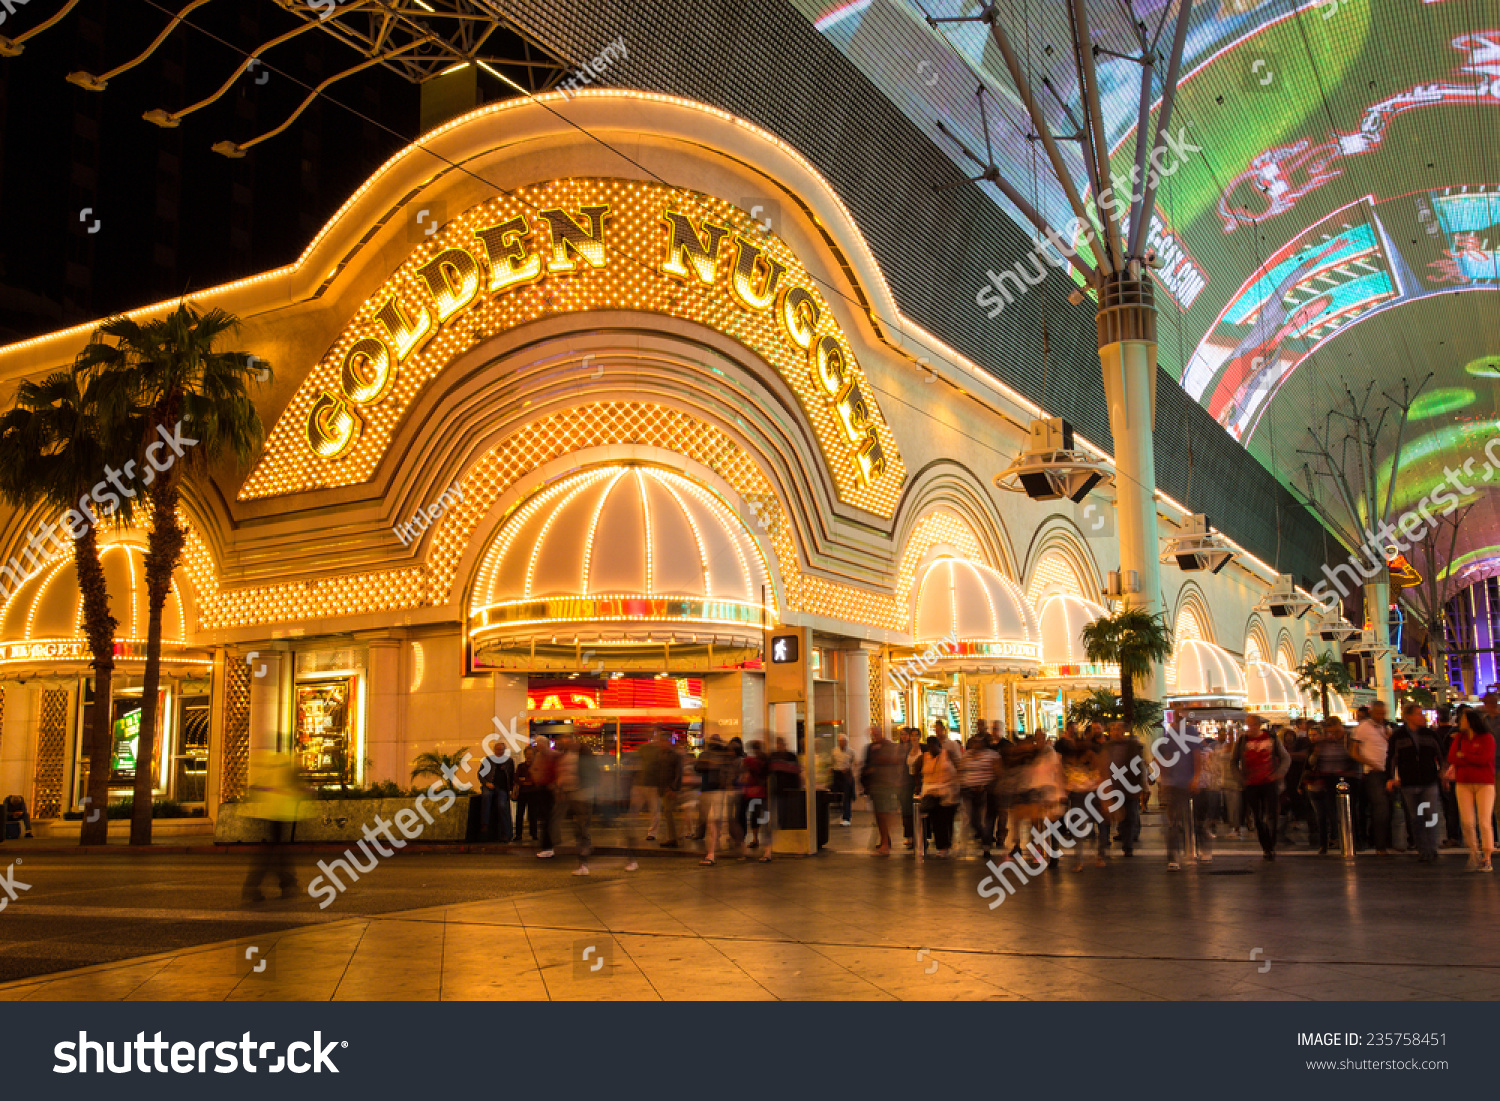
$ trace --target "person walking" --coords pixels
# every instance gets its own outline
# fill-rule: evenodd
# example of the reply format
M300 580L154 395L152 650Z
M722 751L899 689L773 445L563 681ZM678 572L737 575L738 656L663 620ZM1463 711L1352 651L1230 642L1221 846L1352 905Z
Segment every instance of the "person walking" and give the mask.
M990 855L993 839L994 824L992 814L994 799L994 788L999 772L1000 761L999 754L988 746L986 738L976 733L968 742L959 765L960 798L968 820L973 840L981 845L985 859Z
M659 843L662 848L678 848L677 805L682 786L683 766L681 754L665 730L657 730L656 752L651 782L657 794L656 800L661 820L666 832L666 840ZM648 836L648 840L659 834L659 827Z
M242 898L251 904L265 901L260 885L268 875L276 878L281 898L289 898L297 894L298 882L291 852L292 826L301 814L301 803L313 794L303 784L298 774L294 757L290 754L269 753L256 760L242 813L247 817L261 820L264 824L264 842L256 851L242 888Z
M1235 758L1235 750L1238 743L1238 738L1222 733L1218 751L1218 778L1227 837L1238 839L1242 836L1244 794L1243 777Z
M540 848L536 855L538 859L549 859L555 857L556 807L556 785L559 755L552 747L549 739L543 734L534 744L534 753L529 774L533 789L533 813L541 831Z
M704 812L706 855L700 864L713 867L716 862L716 851L725 814L725 792L732 785L734 777L730 774L735 760L718 733L713 733L709 737L704 749L694 761L694 768L700 778L700 798Z
M872 726L869 731L870 739L861 773L861 784L872 805L878 833L877 854L887 856L891 854L893 826L900 809L898 804L902 785L902 774L905 770L904 752L901 746L887 739L881 726Z
M916 810L920 786L923 754L919 729L908 727L902 731L902 745L905 755L900 796L905 848L914 850L917 832L924 827L917 819Z
M1133 857L1141 826L1142 793L1148 785L1142 744L1133 731L1128 730L1123 722L1115 721L1110 724L1110 736L1106 746L1109 770L1115 777L1116 790L1124 796L1124 804L1121 808L1116 839L1122 842L1125 857Z
M1257 835L1266 861L1274 861L1279 813L1279 785L1290 767L1290 754L1280 740L1263 727L1260 716L1251 714L1247 719L1247 730L1234 749L1234 762L1244 778L1245 807L1255 816Z
M1324 719L1321 732L1313 744L1303 782L1313 804L1317 820L1319 856L1328 854L1330 839L1336 835L1338 815L1337 786L1340 781L1351 777L1356 766L1348 753L1346 744L1347 734L1343 723L1336 717L1330 715Z
M1441 793L1445 835L1439 845L1443 848L1459 847L1464 843L1454 785L1445 781L1441 785ZM1457 729L1452 720L1452 709L1445 705L1437 708L1437 722L1432 731L1440 747L1442 761L1446 763L1448 759L1448 752Z
M1412 702L1403 707L1403 723L1397 727L1389 742L1386 767L1388 791L1400 791L1409 837L1418 851L1419 863L1431 863L1437 860L1441 773L1445 765L1440 744L1428 726L1425 712L1419 704Z
M1099 787L1103 778L1100 774L1101 747L1070 722L1055 747L1060 760L1063 788L1068 804L1068 811L1080 810L1089 824L1085 829L1091 830L1096 839L1096 866L1105 867L1106 861L1108 823L1094 822L1088 812L1089 798ZM1083 871L1085 847L1080 843L1074 846L1075 861L1074 872ZM1086 833L1077 840L1083 841L1090 834Z
M931 824L936 857L945 858L951 854L953 823L959 800L958 770L940 738L935 735L928 740L922 763L922 813Z
M852 825L852 812L856 796L854 772L855 757L848 747L848 738L840 734L831 756L832 791L841 797L842 809L841 826L848 827Z
M1385 701L1376 700L1370 707L1369 717L1358 724L1353 734L1351 749L1364 770L1361 787L1365 813L1369 820L1367 841L1372 844L1380 857L1388 855L1391 836L1391 807L1387 792L1387 762L1390 732Z
M573 874L579 876L590 875L588 860L592 853L591 828L594 800L598 779L595 760L591 750L574 734L566 734L560 740L561 751L558 755L556 784L560 813L572 821L578 848L579 863Z
M746 830L751 837L742 847L741 860L748 859L748 851L763 846L762 861L770 861L772 844L772 816L770 811L769 788L770 760L763 741L757 739L749 742L747 755L741 765L739 785Z
M512 796L516 809L514 839L519 843L523 836L523 829L529 818L529 838L535 843L538 839L538 826L535 801L535 785L530 775L535 754L535 747L528 743L523 752L523 760L517 765L513 782Z
M1210 839L1202 824L1204 819L1194 813L1194 800L1203 783L1206 755L1204 743L1197 725L1185 720L1173 745L1164 739L1156 743L1153 752L1160 770L1161 800L1167 815L1167 867L1169 871L1181 870L1178 855L1179 836L1185 844L1188 830L1193 830L1197 843L1198 860L1204 864L1212 861Z
M1482 714L1468 709L1460 713L1458 732L1450 745L1446 778L1454 783L1463 832L1469 851L1469 871L1492 872L1491 856L1494 840L1492 817L1495 801L1495 740Z

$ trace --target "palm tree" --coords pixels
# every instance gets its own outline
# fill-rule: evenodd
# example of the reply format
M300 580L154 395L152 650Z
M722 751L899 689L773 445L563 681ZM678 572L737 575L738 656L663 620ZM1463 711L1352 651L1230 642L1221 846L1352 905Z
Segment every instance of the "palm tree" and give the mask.
M1325 718L1331 713L1329 694L1331 690L1341 695L1348 692L1352 682L1347 666L1331 652L1304 661L1297 671L1297 687L1305 692L1320 691L1322 712Z
M1084 727L1096 722L1107 728L1113 721L1126 721L1121 699L1113 690L1099 688L1092 690L1085 696L1070 703L1067 714L1068 720ZM1160 724L1163 712L1158 701L1135 699L1135 720L1132 730L1142 730L1156 728Z
M414 781L420 776L427 775L442 776L444 787L451 787L451 776L466 766L463 753L446 754L436 751L429 751L418 755L414 760L410 778Z
M82 620L93 667L94 705L86 743L89 762L86 797L90 809L79 831L81 845L107 844L108 824L105 812L111 763L112 678L117 621L110 613L109 598L98 545L97 522L122 523L129 519L131 500L124 498L119 509L103 516L80 509L105 468L121 462L133 449L134 440L122 433L107 433L98 416L97 393L72 372L59 371L38 382L21 382L11 409L0 417L0 497L14 507L27 508L37 504L63 515L57 524L71 541L82 602Z
M97 382L103 414L108 424L139 424L134 451L150 524L145 567L149 615L140 742L130 837L131 845L150 844L159 700L162 612L186 539L178 514L181 482L189 467L199 473L229 454L243 467L261 444L264 429L249 390L252 379L263 381L270 376L263 361L243 351L220 351L219 342L239 329L239 319L217 308L204 312L184 301L169 315L143 324L123 316L104 321L79 357L74 370Z
M1135 696L1135 681L1150 675L1157 664L1165 661L1173 650L1170 632L1162 615L1127 606L1116 612L1102 617L1085 626L1080 635L1088 662L1096 664L1117 664L1120 669L1121 684L1120 699L1123 719L1130 730L1144 730L1150 721L1146 708L1138 708ZM1161 711L1158 706L1153 709L1158 719Z

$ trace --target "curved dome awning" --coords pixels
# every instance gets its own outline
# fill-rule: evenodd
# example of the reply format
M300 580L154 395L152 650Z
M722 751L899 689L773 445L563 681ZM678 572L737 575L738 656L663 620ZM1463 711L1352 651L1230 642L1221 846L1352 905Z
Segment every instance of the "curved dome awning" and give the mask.
M1308 713L1308 697L1297 688L1295 675L1280 666L1262 661L1251 661L1246 664L1247 710L1263 714L1292 717L1298 717Z
M574 473L533 495L509 516L481 564L469 612L469 632L476 651L538 645L631 647L681 645L760 649L764 622L774 621L774 600L762 601L771 577L759 548L738 516L715 493L679 473L644 465L614 465Z
M1018 585L987 565L944 555L928 563L917 583L912 631L917 649L936 655L927 665L945 672L997 673L1035 670L1041 663L1041 634L1035 613Z
M1081 637L1082 629L1108 614L1108 610L1098 603L1068 593L1054 593L1044 598L1038 611L1038 617L1042 646L1043 678L1104 684L1119 684L1119 666L1090 664Z
M1169 697L1178 701L1191 700L1244 702L1248 695L1245 677L1238 663L1228 652L1214 644L1200 640L1186 639L1178 642L1175 651L1175 680L1169 687Z
M82 598L72 554L44 566L16 590L0 611L0 670L91 664L92 660L83 626ZM100 558L110 599L110 612L117 621L114 658L117 663L144 663L149 620L143 539L126 534L100 547ZM182 587L175 576L162 612L162 664L206 664L212 657L205 651L189 649L187 638L188 612Z

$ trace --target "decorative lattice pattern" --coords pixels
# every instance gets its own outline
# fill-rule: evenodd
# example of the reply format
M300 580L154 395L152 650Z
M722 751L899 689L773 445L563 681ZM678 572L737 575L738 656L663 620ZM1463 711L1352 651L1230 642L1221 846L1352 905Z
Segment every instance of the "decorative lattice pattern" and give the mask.
M889 723L886 695L883 658L881 654L871 654L869 664L869 721L871 725L885 728Z
M30 812L34 819L50 819L59 817L62 812L62 800L65 752L67 737L68 691L60 689L46 689L41 692L41 702L37 733L37 747Z
M969 737L975 734L977 720L981 717L980 688L978 684L968 682L966 693L967 708L966 713L967 728L963 731L963 741L966 742Z
M227 801L239 798L248 786L249 758L249 706L251 673L249 663L242 661L227 661L225 667L225 691L221 726L220 751L220 801Z
M654 446L673 451L716 472L746 501L753 515L740 517L753 530L759 529L772 546L781 576L785 607L897 630L905 629L909 614L906 597L916 558L912 558L903 590L896 597L804 575L800 570L792 526L771 485L748 454L720 430L679 411L649 403L609 402L571 408L532 423L480 458L462 482L462 498L437 521L426 564L396 570L238 590L219 590L212 580L213 563L205 545L192 534L185 555L188 572L202 595L200 622L203 629L279 623L335 614L348 615L448 604L454 597L459 562L487 512L517 479L556 458L585 449L623 443ZM953 542L963 554L983 559L976 538L957 516L936 513L922 536L922 551L935 542Z
M910 600L918 563L935 545L950 544L959 557L989 565L977 538L967 523L953 513L939 510L920 517L912 532L899 567L895 595L896 605L900 615L900 628L905 629L909 623L912 610Z
M493 335L547 317L603 310L636 310L677 317L712 328L743 344L772 366L798 398L833 475L840 499L885 517L893 515L905 477L892 434L875 403L874 392L818 286L786 244L765 231L748 213L712 196L631 180L571 179L528 187L484 202L462 213L415 251L364 306L320 363L313 367L270 435L265 455L239 493L243 500L368 481L416 394L456 358ZM885 467L865 482L855 456L860 444L851 441L833 404L810 373L808 351L787 336L779 308L746 306L736 297L758 295L757 279L734 276L735 235L754 245L766 263L781 266L780 287L804 289L814 310L810 341L827 337L836 342L850 383L859 388ZM514 274L497 290L480 290L482 268L473 270L461 293L437 296L417 270L446 250L465 250L469 269L487 252L476 234L516 219L536 267L527 275ZM731 231L704 272L668 274L675 259L667 211ZM379 371L367 362L361 381L369 398L344 402L349 380L345 355L402 327L401 315L412 328L410 359ZM318 403L331 400L344 409L355 431L336 462L315 453L308 439L309 417ZM597 242L585 241L576 257L559 243L557 226L531 212L601 210ZM553 243L545 273L540 261L549 241Z
M1093 600L1097 599L1089 595L1073 563L1063 554L1055 551L1048 551L1039 559L1026 592L1027 599L1035 606L1039 606L1043 596L1058 592Z

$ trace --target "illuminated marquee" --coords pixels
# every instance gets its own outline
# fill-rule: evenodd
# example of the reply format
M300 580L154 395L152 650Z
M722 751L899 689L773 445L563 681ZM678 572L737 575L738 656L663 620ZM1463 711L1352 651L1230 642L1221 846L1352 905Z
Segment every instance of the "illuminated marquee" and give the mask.
M243 500L368 480L416 393L455 358L498 333L546 316L603 309L654 312L706 325L740 342L774 366L799 399L833 473L842 500L884 516L892 515L905 471L866 377L816 283L787 246L734 206L708 196L634 181L589 179L537 185L471 208L422 245L365 305L301 388L271 434L266 455L239 493Z

